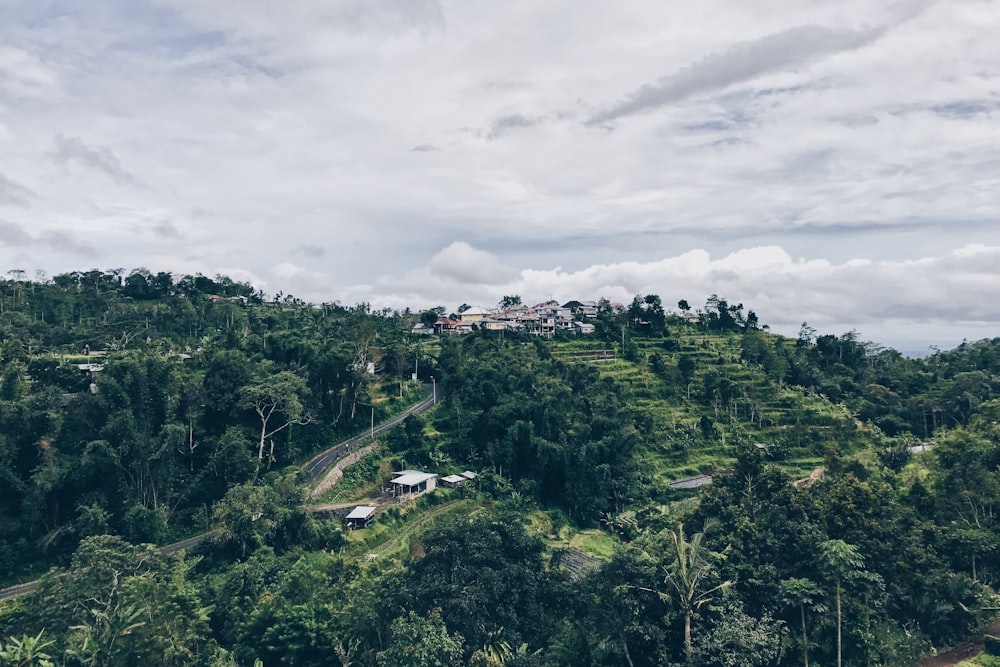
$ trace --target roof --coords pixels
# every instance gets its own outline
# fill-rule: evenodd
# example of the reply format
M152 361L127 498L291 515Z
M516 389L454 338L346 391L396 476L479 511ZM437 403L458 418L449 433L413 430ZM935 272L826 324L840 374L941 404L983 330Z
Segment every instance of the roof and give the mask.
M466 478L460 475L447 475L449 476L441 477L442 481L452 484L455 484L467 481Z
M356 506L347 516L346 519L350 520L355 519L363 520L368 518L375 512L376 508L375 506L368 505Z
M712 483L713 479L710 475L702 475L678 480L669 483L669 486L674 489L692 489L707 485Z
M438 476L433 473L412 472L393 479L390 483L405 486L416 486Z
M465 478L470 479L474 479L478 476L477 475L476 473L468 470L465 471L460 474Z

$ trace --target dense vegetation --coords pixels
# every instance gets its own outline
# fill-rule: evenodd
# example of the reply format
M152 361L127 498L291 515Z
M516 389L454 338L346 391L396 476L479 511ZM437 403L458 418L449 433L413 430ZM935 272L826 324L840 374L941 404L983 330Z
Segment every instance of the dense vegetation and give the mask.
M1000 339L967 344L919 361L859 340L855 334L818 335L805 324L796 340L770 334L752 311L713 296L693 318L670 314L657 295L641 295L619 312L602 302L594 338L545 340L484 331L455 339L417 341L407 333L423 314L303 304L293 297L269 298L229 279L95 271L39 280L0 281L0 578L9 584L49 569L35 594L0 602L0 664L25 665L476 665L910 665L932 648L950 644L994 614L1000 575L1000 532L993 506L1000 498ZM477 470L477 482L385 508L373 527L351 533L306 507L305 478L295 464L415 402L422 389L407 379L415 366L424 380L434 375L441 401L435 410L387 434L376 452L349 469L331 497L356 499L382 488L392 470L423 467L442 473ZM697 473L713 473L714 483L696 491L672 490L666 482ZM191 551L165 555L152 546L211 530ZM584 551L602 559L576 568Z

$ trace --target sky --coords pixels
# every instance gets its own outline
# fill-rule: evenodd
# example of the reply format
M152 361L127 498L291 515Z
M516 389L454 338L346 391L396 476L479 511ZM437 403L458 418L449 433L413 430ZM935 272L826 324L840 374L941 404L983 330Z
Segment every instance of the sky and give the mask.
M776 331L794 333L804 321L823 334L856 330L861 336L915 355L1000 333L1000 0L838 0L702 0L698 2L549 0L0 0L0 261L0 271L21 269L38 276L95 268L221 274L310 301L393 308L495 304L510 293L529 301L607 298L627 303L636 294L658 293L669 306L684 298L696 307L713 293L753 310Z

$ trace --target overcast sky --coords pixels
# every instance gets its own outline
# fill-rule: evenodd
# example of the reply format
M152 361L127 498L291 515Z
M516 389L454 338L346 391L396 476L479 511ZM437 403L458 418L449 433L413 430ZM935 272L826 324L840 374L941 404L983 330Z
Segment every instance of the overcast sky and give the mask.
M377 307L491 305L508 293L529 301L608 298L626 302L636 293L659 293L669 306L682 298L700 305L712 292L752 309L776 330L795 332L803 320L824 333L857 329L863 337L910 351L1000 335L1000 4L994 0L903 1L829 0L620 0L0 0L0 256L8 269L49 272L116 267L227 275L311 301L368 302Z

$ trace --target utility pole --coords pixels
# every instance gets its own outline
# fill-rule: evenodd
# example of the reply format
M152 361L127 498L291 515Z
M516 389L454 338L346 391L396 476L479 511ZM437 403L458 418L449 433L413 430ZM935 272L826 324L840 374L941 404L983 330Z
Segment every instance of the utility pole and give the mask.
M432 405L436 405L436 381L434 377L435 376L429 376L432 381Z

